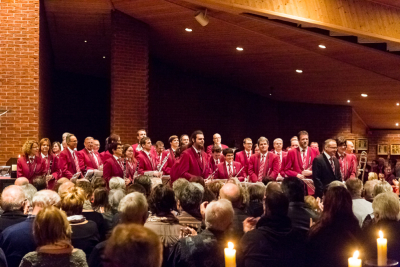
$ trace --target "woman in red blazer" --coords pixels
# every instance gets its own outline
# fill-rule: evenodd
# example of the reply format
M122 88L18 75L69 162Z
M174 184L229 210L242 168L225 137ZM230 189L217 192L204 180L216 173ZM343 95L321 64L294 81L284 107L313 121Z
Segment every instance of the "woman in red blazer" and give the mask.
M135 174L137 167L137 162L135 158L133 157L134 153L132 146L129 144L124 144L123 149L122 158L124 159L125 179L125 184L128 185L134 182Z
M44 138L40 140L39 145L39 153L38 157L40 157L42 161L43 167L43 172L46 176L47 186L48 189L52 189L54 186L55 181L60 177L60 175L58 167L58 157L52 153L51 152L50 148L51 144L50 140L48 138Z
M42 159L39 157L37 155L39 149L39 145L37 141L30 140L26 141L22 148L23 155L18 159L17 164L17 177L26 177L31 184L34 177L43 175L43 170Z

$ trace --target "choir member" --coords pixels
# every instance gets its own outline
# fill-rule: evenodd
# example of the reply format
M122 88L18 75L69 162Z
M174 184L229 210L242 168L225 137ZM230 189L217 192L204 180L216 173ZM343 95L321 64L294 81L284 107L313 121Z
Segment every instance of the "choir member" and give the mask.
M124 178L124 164L122 158L121 159L123 152L123 145L117 142L113 142L115 143L111 143L108 147L109 151L112 156L104 163L103 172L103 177L107 182L107 186L109 181L112 177L117 177Z
M167 162L165 164L162 169L163 173L167 175L170 175L172 166L173 166L176 160L176 152L179 147L179 141L178 136L174 135L169 138L170 148L168 151L169 154Z
M215 146L212 148L212 152L211 157L209 160L209 167L208 165L209 170L209 174L213 174L216 171L217 165L224 161L224 156L222 155L222 151L220 146Z
M132 145L134 152L134 157L137 158L140 153L139 152L143 150L142 146L141 146L140 142L142 138L147 137L147 135L146 130L142 129L141 129L137 131L137 137L138 143ZM154 157L156 152L154 147L152 145L151 149L151 153L152 153Z
M309 134L305 131L300 131L298 135L298 139L299 147L293 148L288 152L284 169L284 172L287 177L296 177L302 179L306 178L311 179L312 177L312 163L314 159L318 154L318 151L308 146L309 140ZM309 189L309 193L315 193L310 191Z
M202 131L198 130L191 135L189 146L186 150L182 153L180 161L180 170L181 176L177 178L185 178L189 180L193 177L199 176L205 178L207 177L208 171L208 157L204 150L204 135Z
M103 166L102 167L103 164L100 158L93 150L93 140L95 140L91 137L87 137L84 142L84 144L85 148L79 151L77 154L79 162L80 172L84 175L86 174L87 170L102 170Z
M127 183L128 184L133 183L135 177L135 173L137 169L137 164L136 160L133 156L133 149L131 145L127 144L126 144L123 146L123 150L122 157L124 160L124 166L126 170L125 173L125 180ZM126 181L126 179L129 179L129 181Z
M214 146L221 147L221 151L229 147L221 143L221 135L217 133L216 132L213 136L213 145L208 146L207 149L207 154L210 158L211 157L212 151L212 149Z
M255 154L251 156L249 164L248 173L251 182L261 182L264 177L268 177L275 180L277 177L279 172L278 157L274 154L268 151L269 144L268 139L264 137L260 137L258 140L258 144L260 151L260 153Z
M278 138L274 140L273 144L274 148L272 152L276 155L277 155L278 159L279 172L278 177L284 177L283 170L284 162L284 158L286 158L287 154L287 152L283 151L283 140L280 138Z
M346 153L349 154L353 154L354 150L354 145L352 141L347 140L346 143Z
M245 173L248 173L248 166L250 158L252 155L253 154L252 150L253 142L252 144L252 139L248 138L246 138L243 140L243 144L244 150L237 153L236 152L235 161L241 163L241 165L245 167L244 169Z
M18 159L17 164L17 177L25 177L32 183L34 176L41 176L43 173L43 168L42 161L41 157L37 156L39 148L38 142L30 140L26 141L22 148L23 155Z
M182 176L185 171L186 166L182 166L181 161L181 156L183 152L187 149L188 149L188 146L184 145L183 145L176 150L176 154L175 161L173 165L170 170L170 174L169 172L171 184L179 178L184 177Z
M146 173L147 172L153 172L153 176L160 177L161 177L162 173L157 171L157 161L154 154L151 152L152 146L151 139L148 137L143 137L140 141L140 146L142 149L138 154L136 157L139 166L138 169L138 174L142 175Z
M189 144L189 136L185 134L184 134L180 136L180 146L186 145L187 147Z
M76 136L72 134L68 134L66 138L66 146L64 150L60 153L59 162L59 166L58 166L61 171L61 176L70 179L75 175L79 177L80 176L82 177L79 166L79 162L76 149L78 142Z
M67 132L65 132L62 136L61 150L62 152L65 148L66 150L67 145L66 140L67 135L71 134Z
M160 166L161 166L162 162L166 156L168 152L165 151L165 147L163 142L161 141L157 141L155 146L156 148L156 152L155 157L156 155L156 165L158 170Z
M290 149L297 149L299 147L299 143L297 139L293 140L292 139Z
M60 177L60 172L58 166L58 156L53 155L50 150L51 141L48 138L44 138L40 140L39 145L39 156L42 160L43 170L44 175L46 175L47 187L47 188L52 189L56 180Z
M95 139L93 141L93 151L97 154L99 154L99 152L98 152L100 147L100 143L99 140Z
M260 150L258 144L256 144L255 143L254 147L253 151L254 149L254 154L259 154L260 152Z
M61 144L58 142L56 141L52 143L52 153L53 155L58 157L61 152Z
M315 148L315 149L319 150L319 146L317 142L311 142L310 146L311 148Z
M240 162L233 161L234 155L233 149L229 148L225 149L224 149L223 153L225 160L224 162L219 163L216 167L217 170L215 175L215 179L229 179L233 177L237 177L240 181L243 181L246 176L245 169Z
M337 147L337 151L336 156L339 161L340 166L340 170L342 178L345 181L350 178L356 178L357 166L358 165L356 156L353 154L348 154L345 152L347 148L346 139L341 136L336 139Z
M100 158L103 163L105 163L108 159L112 158L112 154L110 152L109 147L114 143L121 143L120 136L116 134L111 134L106 140L105 149L106 150L101 153L100 154Z

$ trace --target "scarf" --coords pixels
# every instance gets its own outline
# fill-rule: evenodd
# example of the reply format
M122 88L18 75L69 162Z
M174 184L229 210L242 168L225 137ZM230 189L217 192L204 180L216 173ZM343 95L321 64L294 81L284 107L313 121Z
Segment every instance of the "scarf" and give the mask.
M69 240L60 240L62 241L58 241L52 244L41 246L37 248L37 252L39 253L58 254L71 254L74 248L71 244L71 241Z

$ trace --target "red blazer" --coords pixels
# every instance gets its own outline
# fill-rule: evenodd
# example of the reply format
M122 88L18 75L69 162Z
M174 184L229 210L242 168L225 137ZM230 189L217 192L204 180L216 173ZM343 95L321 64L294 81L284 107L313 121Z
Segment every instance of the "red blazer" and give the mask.
M200 176L204 178L207 178L208 171L208 158L207 154L203 151L201 151L202 161L201 161L199 157L196 153L194 148L190 147L183 152L180 159L180 172L182 172L181 177L177 177L180 178L185 178L189 180L193 177Z
M208 168L208 176L214 172L217 168L217 164L216 166L215 161L212 155L211 156L208 160L209 161ZM219 163L221 163L225 162L225 157L221 154L220 160Z
M120 165L116 160L114 157L110 157L105 163L103 167L103 178L108 182L113 177L118 177L123 178L124 176L123 168Z
M212 156L212 149L214 145L215 144L208 146L207 148L207 152L206 152L209 157L211 158ZM221 144L222 150L226 149L227 148L229 147L223 144Z
M295 148L297 149L292 149L288 152L285 164L284 171L286 177L296 177L298 173L299 175L304 170L301 157L300 150L299 148ZM310 147L307 148L306 170L312 170L312 163L315 157L319 154L318 150ZM311 179L313 177L306 177Z
M136 161L132 160L133 161L126 160L124 165L126 169L126 178L130 179L133 183L135 173L137 168L137 164Z
M238 152L235 157L235 161L241 163L242 166L244 166L246 167L242 170L247 174L248 174L248 170L249 160L247 157L245 150ZM252 150L250 158L254 153Z
M180 164L181 158L177 158L179 159L176 159L172 167L171 166L170 174L170 178L171 184L178 179L183 177L182 175L184 171L182 167L182 166L181 162Z
M350 178L354 178L356 177L357 167L358 165L356 156L353 154L345 154L345 156L343 159L339 157L338 153L336 156L339 161L341 173L342 175L342 179L345 181Z
M282 160L281 165L279 171L279 172L283 178L284 176L282 174L283 168L284 170L284 165L283 161L285 157L286 157L288 152L284 151L281 151L282 156ZM277 156L280 161L280 156L278 156L276 151L274 150L270 152L274 153ZM278 165L279 167L279 164Z
M17 164L17 177L25 177L30 181L28 182L32 183L34 177L37 176L42 176L44 173L44 166L43 166L41 157L37 156L36 155L34 161L32 164L27 162L28 160L25 156L25 154L18 159Z
M167 152L167 154L170 153L167 161L163 167L162 171L163 171L164 174L170 175L172 166L173 166L176 160L175 155L172 149L170 148Z
M73 175L77 173L76 168L75 162L68 148L66 148L60 153L59 160L59 164L58 166L61 171L61 177L65 177L69 179L72 178ZM76 150L75 153L74 151L76 157L78 153Z
M270 152L267 152L267 158L265 162L263 173L263 177L267 175L275 180L276 179L279 172L278 159L278 157L274 154ZM251 177L248 179L252 182L257 182L258 180L259 168L260 166L261 154L259 153L252 155L249 162L248 175Z
M152 159L152 163L146 153L144 151L140 151L137 156L138 166L139 164L138 170L138 174L142 175L143 174L148 171L156 171L157 165L156 158L155 160L154 154L153 154L150 152Z
M51 165L51 168L50 173L55 179L50 180L48 183L47 188L49 189L53 189L55 183L60 177L61 179L61 171L58 167L58 165L59 157L53 154L48 154L48 158L47 159L43 158L42 157L40 152L39 156L42 160L43 170L43 172L46 176L49 172L50 166Z
M280 174L282 177L287 177L285 172L285 168L287 160L287 152L286 155L285 154L282 158L282 163L281 167Z
M136 158L137 158L140 153L138 152L141 152L137 150L138 144L134 144L132 145L133 151L133 157ZM156 156L156 150L154 146L152 146L150 152L152 155L153 157L153 155Z
M229 177L227 169L226 162L223 162L217 165L217 171L215 175L215 179L229 179ZM233 161L232 160L233 166L233 173L232 177L235 177L238 173L238 177L237 178L241 181L243 181L246 176L246 174L244 171L244 167L242 170L242 166L241 163ZM240 174L239 172L240 170Z
M98 168L102 163L101 158L97 156L94 152L91 156L90 154L86 148L84 148L77 153L79 164L80 169L82 173L86 173L87 170L92 169L98 169ZM97 166L96 161L94 157L97 157L98 162L99 166ZM86 168L86 172L85 170Z
M104 151L99 154L100 156L100 158L102 162L103 163L104 163L109 159L112 157L113 157L113 155L107 151Z

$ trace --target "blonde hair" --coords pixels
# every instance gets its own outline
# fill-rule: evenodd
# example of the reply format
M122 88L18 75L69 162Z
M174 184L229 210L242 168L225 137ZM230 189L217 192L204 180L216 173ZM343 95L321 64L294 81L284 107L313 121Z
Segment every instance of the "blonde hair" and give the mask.
M50 244L54 244L58 241L66 240L70 240L72 231L71 232L71 227L64 212L60 210L53 206L48 206L39 211L34 220L33 227L33 233L38 247Z
M38 146L39 148L39 143L37 141L33 140L29 140L27 141L26 141L22 147L22 152L25 156L29 156L31 154L32 150L32 145L36 143Z
M83 209L83 205L86 199L85 193L83 189L79 187L74 186L69 189L61 194L61 209L66 212L67 216L77 215L81 214Z
M373 172L369 172L368 176L368 180L377 180L378 178L378 177L377 173Z
M42 138L39 143L39 153L43 152L42 151L41 147L42 147L43 144L47 142L49 147L49 152L47 153L52 154L52 144L48 138Z
M379 221L385 219L398 221L399 219L400 207L400 203L398 197L395 193L391 192L384 192L386 193L381 193L377 196L375 197L373 202L372 205L373 211L375 215L375 220Z

